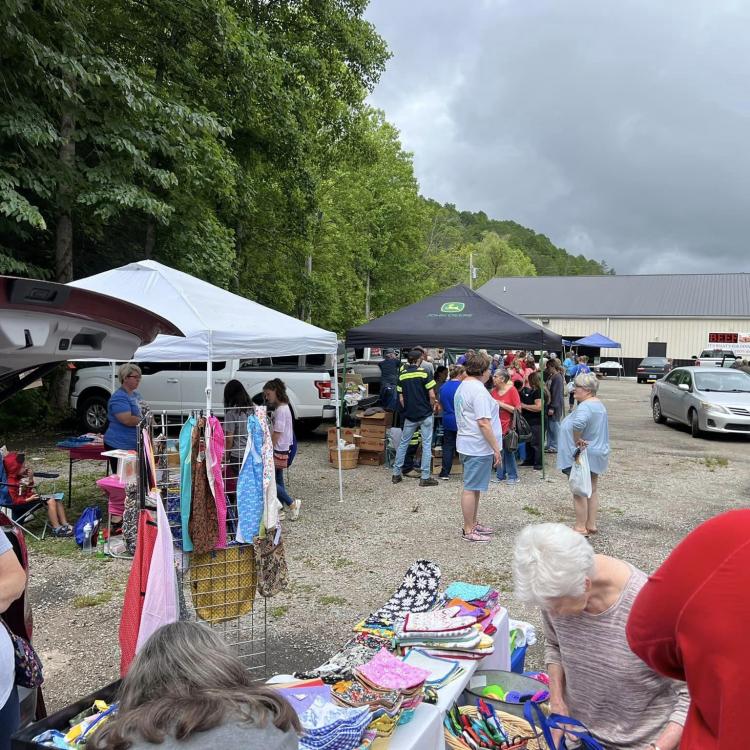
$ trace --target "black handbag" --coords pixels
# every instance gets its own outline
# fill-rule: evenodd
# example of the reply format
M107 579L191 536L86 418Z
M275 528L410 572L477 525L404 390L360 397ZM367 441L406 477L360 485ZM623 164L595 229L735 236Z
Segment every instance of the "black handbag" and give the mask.
M503 437L503 444L506 450L513 452L517 450L519 443L529 441L532 436L531 429L525 418L520 414L519 409L514 409L512 423L508 431Z

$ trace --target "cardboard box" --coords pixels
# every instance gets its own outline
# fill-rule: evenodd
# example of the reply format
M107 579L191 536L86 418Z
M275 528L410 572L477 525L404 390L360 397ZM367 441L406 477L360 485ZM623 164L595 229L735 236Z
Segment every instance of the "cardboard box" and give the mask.
M454 459L451 470L451 475L463 475L463 466L460 462L457 456ZM432 472L436 474L440 473L442 466L442 456L433 457L432 462Z
M361 450L370 451L383 452L385 449L385 440L362 436L359 440L358 444Z
M363 438L380 439L384 439L386 432L385 426L374 426L363 424L355 431Z
M356 443L355 437L356 431L351 428L340 428L341 437L348 443ZM329 427L327 433L327 444L329 449L336 447L336 427Z
M369 416L364 416L364 412L360 411L355 415L360 421L362 426L368 425L373 426L391 427L393 422L393 413L388 411L379 413Z
M359 455L359 465L371 465L375 466L382 465L385 459L385 451L372 451L360 450Z

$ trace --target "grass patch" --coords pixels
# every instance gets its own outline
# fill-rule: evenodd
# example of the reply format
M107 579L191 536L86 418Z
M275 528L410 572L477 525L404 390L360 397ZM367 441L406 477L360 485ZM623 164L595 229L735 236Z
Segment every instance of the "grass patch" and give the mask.
M607 507L609 508L604 508L601 510L606 510L606 512L614 514L614 515L623 516L625 513L624 509L617 507Z
M292 589L295 593L299 593L306 594L312 593L318 588L314 585L302 583L297 582L292 584Z
M64 558L72 558L80 556L81 552L74 540L70 538L57 538L48 536L42 540L38 540L29 535L25 535L26 543L30 551L52 556Z
M273 618L277 619L281 618L287 614L288 610L288 606L283 605L281 606L277 606L272 608L270 613Z
M92 607L107 603L112 599L113 593L110 591L104 591L97 594L89 595L84 595L75 597L72 603L73 607L77 609Z
M713 457L709 456L702 459L702 463L712 472L719 468L726 468L729 464L729 460L725 457L721 456L717 456Z
M321 605L327 606L346 605L348 604L347 600L342 597L325 595L318 598Z
M522 509L528 514L532 516L538 517L542 515L541 511L535 507L526 505Z
M353 565L352 561L346 558L337 558L332 561L332 567L336 570L344 569Z

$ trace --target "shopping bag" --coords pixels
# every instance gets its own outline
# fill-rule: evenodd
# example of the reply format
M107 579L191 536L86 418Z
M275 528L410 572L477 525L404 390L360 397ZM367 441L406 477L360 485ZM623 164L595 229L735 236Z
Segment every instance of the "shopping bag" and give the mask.
M287 588L288 584L288 571L283 544L280 534L275 529L269 529L264 539L256 538L253 543L255 554L257 577L257 589L259 594L264 597L271 597Z
M517 409L514 413L514 426L518 436L518 441L522 443L531 440L532 436L532 431L527 421Z
M572 494L583 497L590 498L592 493L592 487L590 467L587 455L586 450L582 449L579 453L572 466L569 477L569 484Z
M553 713L547 716L539 705L531 701L524 703L524 717L534 732L538 733L537 724L550 750L566 750L565 734L561 739L559 744L555 744L552 735L552 730L562 729L566 734L575 738L579 744L578 747L588 750L604 750L602 746L591 734L583 723L571 717Z

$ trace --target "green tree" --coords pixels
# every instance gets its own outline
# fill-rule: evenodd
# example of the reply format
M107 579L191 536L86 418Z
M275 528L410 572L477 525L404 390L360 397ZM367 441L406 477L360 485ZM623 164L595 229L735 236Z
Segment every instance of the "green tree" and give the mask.
M479 243L469 246L474 256L473 261L477 271L476 286L484 284L490 279L499 276L533 276L537 275L535 267L530 258L520 249L514 246L505 238L501 238L494 232L485 232L482 239Z

